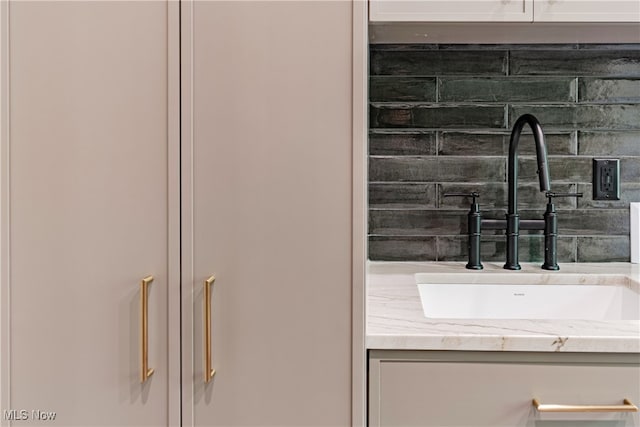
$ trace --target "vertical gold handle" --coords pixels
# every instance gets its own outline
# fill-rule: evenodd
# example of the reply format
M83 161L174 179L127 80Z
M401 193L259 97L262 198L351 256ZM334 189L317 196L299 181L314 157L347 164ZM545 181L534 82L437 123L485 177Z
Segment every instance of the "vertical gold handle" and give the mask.
M143 278L140 284L140 294L141 308L140 313L141 317L140 321L141 329L141 382L143 385L149 377L154 373L154 369L148 368L148 287L154 279L153 276L148 276Z
M205 362L205 383L209 383L215 374L215 369L212 368L211 341L211 286L216 279L213 275L204 281L204 294L203 298L204 302L204 320Z

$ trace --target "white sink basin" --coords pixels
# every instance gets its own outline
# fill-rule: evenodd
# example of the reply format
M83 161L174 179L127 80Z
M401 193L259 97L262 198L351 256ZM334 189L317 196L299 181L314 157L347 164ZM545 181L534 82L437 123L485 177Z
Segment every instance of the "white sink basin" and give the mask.
M427 318L476 319L562 319L585 320L640 320L640 293L630 288L628 280L624 276L602 281L608 284L586 284L576 281L577 277L552 277L554 282L562 281L563 283L549 283L549 275L544 274L536 275L529 274L524 277L506 273L503 277L463 274L457 275L441 275L417 274L416 279L424 313ZM513 284L523 281L527 284ZM502 276L497 273L491 276Z

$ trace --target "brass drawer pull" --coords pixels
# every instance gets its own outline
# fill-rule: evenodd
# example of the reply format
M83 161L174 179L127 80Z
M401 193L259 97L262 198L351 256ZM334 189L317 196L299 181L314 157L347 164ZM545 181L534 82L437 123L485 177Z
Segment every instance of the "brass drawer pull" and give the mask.
M204 303L204 313L205 357L205 383L209 383L215 374L215 369L212 368L211 339L211 286L215 280L215 276L211 276L204 281L203 297Z
M532 401L533 406L540 412L638 412L638 407L632 403L628 399L624 399L622 405L574 405L552 404L542 404L535 397Z
M154 279L153 276L146 276L140 283L140 294L141 308L140 312L141 320L140 318L141 332L140 336L141 338L141 382L143 385L150 376L154 373L154 369L148 368L148 287Z

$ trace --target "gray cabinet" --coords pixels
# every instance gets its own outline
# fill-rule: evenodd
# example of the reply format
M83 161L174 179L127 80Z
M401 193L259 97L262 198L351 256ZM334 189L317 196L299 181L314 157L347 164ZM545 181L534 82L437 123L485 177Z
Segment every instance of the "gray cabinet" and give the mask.
M79 426L246 425L349 425L351 421L352 365L352 2L164 2L0 2L3 64L2 73L1 173L0 400L0 426L42 424L32 411L55 412L51 425ZM204 281L214 275L209 307L205 307ZM153 275L146 300L141 294L141 279ZM141 368L146 362L155 372L141 385ZM217 372L205 380L207 363Z
M586 426L601 425L623 427L640 425L639 412L578 412L572 413L540 412L533 407L532 402L534 398L543 404L580 405L622 405L625 398L637 405L640 400L640 354L521 353L410 351L370 351L369 366L369 426L493 426Z
M183 292L183 418L185 425L208 426L257 425L299 426L304 425L347 426L351 421L351 51L351 2L213 2L183 4ZM204 281L213 275L210 320L204 312ZM207 356L216 372L210 382L205 379ZM207 319L211 349L207 352Z
M179 248L173 246L179 231L178 216L170 216L171 206L177 206L178 192L169 190L179 182L179 175L166 167L178 157L179 140L170 134L179 124L178 110L170 105L179 83L170 72L169 25L178 10L167 2L19 2L1 3L3 53L2 92L2 246L1 319L0 424L77 426L165 425L176 422L178 401L171 390L179 388L179 352L176 348L178 329L166 327L180 318L171 319L169 307L179 307L171 295L179 286ZM146 317L141 308L140 281L152 274ZM155 373L141 385L141 359L145 340L148 365ZM147 322L146 340L141 332L142 322Z

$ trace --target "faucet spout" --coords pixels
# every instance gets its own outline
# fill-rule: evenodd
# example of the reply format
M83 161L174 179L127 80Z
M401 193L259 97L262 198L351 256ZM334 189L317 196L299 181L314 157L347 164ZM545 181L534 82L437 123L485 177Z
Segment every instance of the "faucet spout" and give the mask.
M518 118L514 125L510 138L508 164L508 214L517 214L517 188L518 166L518 148L520 135L525 124L528 124L532 130L536 148L536 152L540 190L542 192L550 191L550 185L546 145L542 128L536 117L530 114L524 114Z
M540 188L540 192L550 191L550 184L546 146L543 132L540 124L536 117L530 114L524 114L517 119L512 130L509 147L508 168L508 211L506 216L507 256L507 261L503 268L513 270L521 270L518 260L518 244L520 221L517 206L517 193L518 187L517 183L518 171L518 148L520 135L525 124L529 125L533 133L536 149L537 163Z

